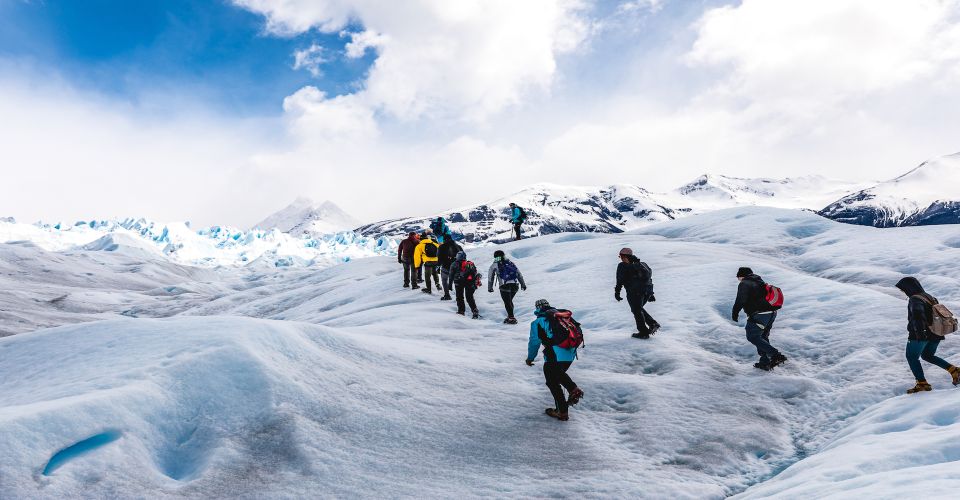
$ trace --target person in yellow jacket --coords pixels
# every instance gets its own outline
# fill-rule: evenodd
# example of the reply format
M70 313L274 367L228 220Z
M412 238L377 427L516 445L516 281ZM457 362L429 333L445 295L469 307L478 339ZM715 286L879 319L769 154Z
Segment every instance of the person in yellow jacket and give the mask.
M431 278L436 285L437 291L441 290L439 266L439 245L435 240L433 235L428 230L427 234L414 249L414 265L418 270L423 266L425 286L423 293L432 294L431 285Z

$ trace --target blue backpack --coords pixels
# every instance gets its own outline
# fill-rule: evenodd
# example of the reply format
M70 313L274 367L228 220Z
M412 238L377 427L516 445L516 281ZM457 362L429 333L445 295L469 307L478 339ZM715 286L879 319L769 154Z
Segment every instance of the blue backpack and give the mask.
M517 281L518 277L519 271L515 264L509 260L504 260L498 264L498 272L501 282L504 283L513 281Z

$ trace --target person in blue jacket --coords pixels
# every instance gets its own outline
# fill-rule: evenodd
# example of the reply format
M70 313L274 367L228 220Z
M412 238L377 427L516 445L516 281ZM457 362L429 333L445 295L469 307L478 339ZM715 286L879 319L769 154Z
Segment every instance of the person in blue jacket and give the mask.
M526 214L523 209L514 203L509 203L510 211L510 221L514 228L514 234L515 240L520 240L522 236L521 226L526 219Z
M584 394L566 372L577 357L577 348L563 348L556 346L544 346L543 353L544 357L543 370L546 384L555 400L555 407L545 409L546 414L561 421L569 420L568 407L577 404ZM531 324L526 364L532 367L537 356L537 352L542 344L541 337L554 338L546 314L553 309L545 298L535 302L535 312L536 318ZM569 393L569 397L564 397L564 387Z

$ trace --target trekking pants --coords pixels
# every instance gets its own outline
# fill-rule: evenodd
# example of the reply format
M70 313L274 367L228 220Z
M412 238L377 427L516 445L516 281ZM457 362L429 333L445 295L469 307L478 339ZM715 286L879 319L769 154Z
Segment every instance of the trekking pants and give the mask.
M747 340L755 346L760 357L760 363L772 361L775 356L780 352L769 343L769 335L777 315L776 311L767 313L759 313L748 317L746 327L746 334Z
M906 357L910 368L916 380L925 380L923 369L919 360L921 359L944 369L948 369L951 364L935 355L941 340L908 340L906 347Z
M412 273L413 284L416 285L416 270L414 267L413 263L403 259L402 263L404 272L404 286L409 286L411 282L411 275Z
M522 237L521 227L522 223L517 222L519 223L514 223L514 226L515 240L520 240Z
M443 292L444 292L444 296L449 296L451 288L450 277L449 266L442 266L440 269L440 273Z
M515 283L510 283L499 287L501 297L503 301L508 317L513 319L514 315L514 308L513 299L519 290L519 284Z
M572 364L572 362L565 362L545 361L543 364L543 370L546 384L550 391L555 401L555 408L561 413L568 413L568 407L567 399L563 390L565 387L569 393L578 387L572 380L566 372Z
M463 314L465 313L465 300L469 305L472 312L479 312L475 302L474 295L477 287L471 286L467 286L459 284L456 284L455 288L457 307L458 313Z
M440 270L437 262L427 262L423 264L425 285L424 284L426 291L431 292L431 283L436 283L439 292L440 287L439 278Z
M643 293L627 292L627 300L635 319L637 329L639 333L649 333L651 327L659 323L643 308L647 302L647 296Z

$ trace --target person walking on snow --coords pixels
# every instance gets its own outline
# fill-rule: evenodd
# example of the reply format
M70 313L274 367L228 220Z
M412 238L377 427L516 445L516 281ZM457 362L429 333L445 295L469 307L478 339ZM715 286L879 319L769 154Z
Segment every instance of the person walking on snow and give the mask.
M660 325L645 309L645 305L649 302L655 301L652 282L652 272L648 265L638 259L630 248L622 248L619 254L620 261L616 273L615 298L618 302L623 300L621 296L621 288L626 288L627 300L635 319L637 330L631 337L642 339L648 339L660 329Z
M461 250L457 255L449 270L450 278L451 282L455 285L455 289L457 308L457 314L464 315L465 313L466 303L470 305L473 319L479 319L479 310L474 299L474 295L481 277L474 264L466 259L466 253Z
M507 313L507 317L503 323L508 324L517 324L517 320L514 316L514 308L513 299L519 290L526 290L526 285L523 277L520 271L514 263L505 257L505 253L501 250L496 250L494 254L493 262L488 271L488 292L493 294L495 282L499 283L499 290Z
M398 263L402 264L404 273L403 282L403 287L408 288L411 284L411 273L412 277L413 288L418 288L417 281L417 276L413 257L414 251L419 242L419 236L414 232L409 232L407 238L401 241L398 247Z
M449 240L452 240L452 236L451 231L444 218L443 217L439 217L431 223L429 227L436 236L439 243L443 243Z
M736 275L739 282L737 295L732 311L732 322L739 322L739 314L742 309L747 314L747 322L745 327L747 340L757 348L760 360L753 366L768 371L788 360L786 357L770 344L769 338L772 327L777 316L777 311L766 299L766 283L748 267L740 267Z
M945 369L951 375L954 386L960 384L960 369L935 355L939 344L945 338L931 331L931 326L934 321L934 307L939 303L937 299L926 293L917 279L913 277L904 277L896 285L908 298L908 339L906 349L906 357L910 368L916 380L916 385L905 392L909 394L932 390L932 386L926 381L920 359Z
M545 382L553 397L555 404L555 408L546 408L545 413L549 416L565 422L569 419L568 408L572 405L576 405L585 394L570 377L567 373L577 355L577 348L563 348L556 345L544 345L543 339L553 339L556 333L552 331L548 315L557 311L551 307L546 299L536 300L534 313L537 317L531 324L528 345L528 353L525 363L532 367L542 344L544 357L543 370ZM569 396L565 396L563 388L568 390Z
M432 239L432 235L428 233L424 239L416 246L414 253L414 263L417 268L423 268L425 284L424 293L431 294L431 282L435 282L438 292L441 288L439 277L439 264L438 260L439 250L439 245Z
M527 217L523 208L511 202L509 205L511 212L510 221L513 226L515 240L521 240L522 238L521 226Z
M441 300L451 300L450 291L453 287L450 277L450 266L456 259L456 255L463 250L461 246L456 243L452 238L448 238L439 246L439 255L438 260L439 264L444 295L441 298Z

